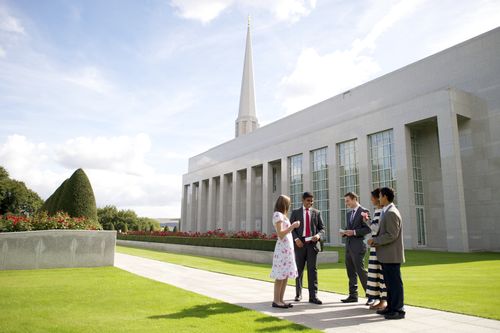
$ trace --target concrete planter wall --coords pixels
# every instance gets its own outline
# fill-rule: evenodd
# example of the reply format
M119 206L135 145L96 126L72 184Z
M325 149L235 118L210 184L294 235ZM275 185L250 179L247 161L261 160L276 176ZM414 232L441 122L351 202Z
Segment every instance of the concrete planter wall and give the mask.
M121 245L142 248L164 251L167 252L208 256L252 262L259 263L272 264L273 252L230 248L209 247L201 246L184 245L150 242L146 242L123 240L117 240L117 245ZM334 251L325 251L318 254L318 263L338 263L338 252Z
M38 231L0 233L0 269L4 270L25 269L60 268L111 266L114 264L114 258L116 239L116 231L69 230L44 230Z

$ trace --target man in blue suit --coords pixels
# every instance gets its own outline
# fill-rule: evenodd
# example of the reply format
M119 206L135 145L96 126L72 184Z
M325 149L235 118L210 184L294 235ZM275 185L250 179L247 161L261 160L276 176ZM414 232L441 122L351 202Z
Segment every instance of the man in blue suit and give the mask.
M370 234L372 229L363 221L363 215L370 212L358 203L359 198L356 193L350 192L344 195L346 206L351 210L347 217L347 229L340 232L341 236L346 238L345 253L345 262L347 273L349 280L349 296L341 301L345 303L349 303L358 302L358 276L363 288L366 293L367 283L367 271L364 266L364 259L366 252L366 245L364 242L365 235Z

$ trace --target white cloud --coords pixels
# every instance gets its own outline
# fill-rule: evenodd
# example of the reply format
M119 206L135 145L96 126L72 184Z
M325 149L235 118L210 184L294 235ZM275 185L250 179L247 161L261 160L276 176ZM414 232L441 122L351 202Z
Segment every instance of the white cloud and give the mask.
M150 174L152 170L145 162L145 155L151 150L151 141L148 135L144 134L140 134L133 137L128 136L108 137L97 137L93 138L85 137L78 137L67 141L56 148L56 158L59 163L68 168L83 168L109 170L138 175Z
M36 190L41 196L46 197L54 191L61 177L58 173L46 166L50 163L50 151L45 143L34 143L29 141L25 136L17 135L12 135L7 137L6 143L0 144L0 165L6 168L12 178L26 182L28 186Z
M397 3L379 20L374 24L372 28L363 38L355 40L350 49L321 54L315 48L304 48L300 54L292 72L280 81L280 91L278 96L288 114L298 111L363 83L370 79L380 71L380 66L372 56L372 52L376 47L376 42L386 31L415 10L421 1L410 1L404 0Z
M350 51L337 52L321 55L313 48L309 48L303 50L298 59L294 71L289 75L281 80L283 105L288 113L293 113L311 105L364 82L379 71L379 66L372 58L358 55Z
M6 57L6 53L4 49L0 46L0 58L4 58Z
M213 1L199 0L172 0L170 5L178 10L178 15L187 19L191 19L200 21L205 24L211 21L220 15L220 13L229 7L234 1L232 0Z
M154 217L180 217L181 176L159 172L145 162L145 154L151 149L151 143L149 137L143 133L133 137L117 137L79 138L71 139L59 146L51 146L45 143L35 143L20 135L14 135L8 136L6 142L0 144L0 164L8 170L12 178L23 181L45 199L54 192L56 188L78 168L83 168L90 179L96 198L97 206L114 205L121 209L136 207L140 208L139 215Z
M200 21L204 24L208 23L216 18L223 12L233 6L239 6L248 11L257 10L262 10L271 12L277 21L285 21L296 22L302 17L309 15L312 10L316 7L316 0L276 0L272 1L262 0L220 0L216 1L196 0L171 0L171 6L177 9L179 15L187 19L191 19Z
M78 71L64 76L64 80L75 84L81 87L94 91L98 93L107 93L112 89L112 85L106 80L104 78L100 71L95 67L91 66L87 66L82 68Z
M476 2L453 2L453 8L448 8L445 6L439 8L438 10L434 9L440 13L446 11L451 11L450 18L444 20L438 28L431 26L436 30L432 39L429 44L429 53L435 53L450 47L480 34L498 27L500 20L500 1L492 0L484 0ZM430 8L425 9L430 11Z
M312 10L316 7L316 0L286 0L264 1L250 1L246 2L250 5L252 4L257 5L262 9L266 9L267 8L274 14L275 18L281 21L289 21L296 22L301 18L306 16L310 14Z
M352 52L357 54L365 50L371 51L376 48L377 39L383 35L387 31L395 24L414 12L424 1L420 0L404 0L400 1L390 8L389 12L385 15L373 26L368 34L364 38L355 40L353 43Z
M7 8L3 7L0 7L0 30L5 32L17 34L25 34L25 30L23 26L16 17L15 17L8 12Z

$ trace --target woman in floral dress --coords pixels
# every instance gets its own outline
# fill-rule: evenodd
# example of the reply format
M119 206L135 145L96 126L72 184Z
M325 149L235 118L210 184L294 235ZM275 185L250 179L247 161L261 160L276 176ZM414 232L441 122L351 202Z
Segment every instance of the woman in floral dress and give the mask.
M273 223L278 237L274 252L272 269L270 277L275 279L274 290L274 300L271 307L284 308L290 308L294 306L290 303L285 303L283 299L287 283L288 278L295 279L298 274L295 261L294 244L291 233L292 229L299 227L300 222L298 221L291 224L287 216L290 205L290 198L282 194L276 201L273 217Z

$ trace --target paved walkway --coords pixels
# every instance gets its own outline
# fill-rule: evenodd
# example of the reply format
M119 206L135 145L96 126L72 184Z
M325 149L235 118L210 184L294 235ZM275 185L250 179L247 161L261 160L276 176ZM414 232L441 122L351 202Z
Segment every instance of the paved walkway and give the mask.
M381 332L385 333L400 332L436 332L443 333L447 332L460 333L500 332L500 321L439 311L410 306L406 306L407 313L405 320L388 321L365 307L364 302L347 304L340 302L344 295L320 291L318 297L323 301L323 305L319 306L304 302L296 303L292 309L278 309L270 307L274 288L272 283L201 270L125 254L115 253L115 266L126 271L229 303L234 304L310 327L330 332ZM294 296L294 288L288 286L285 299L292 300ZM307 299L307 289L305 295Z

